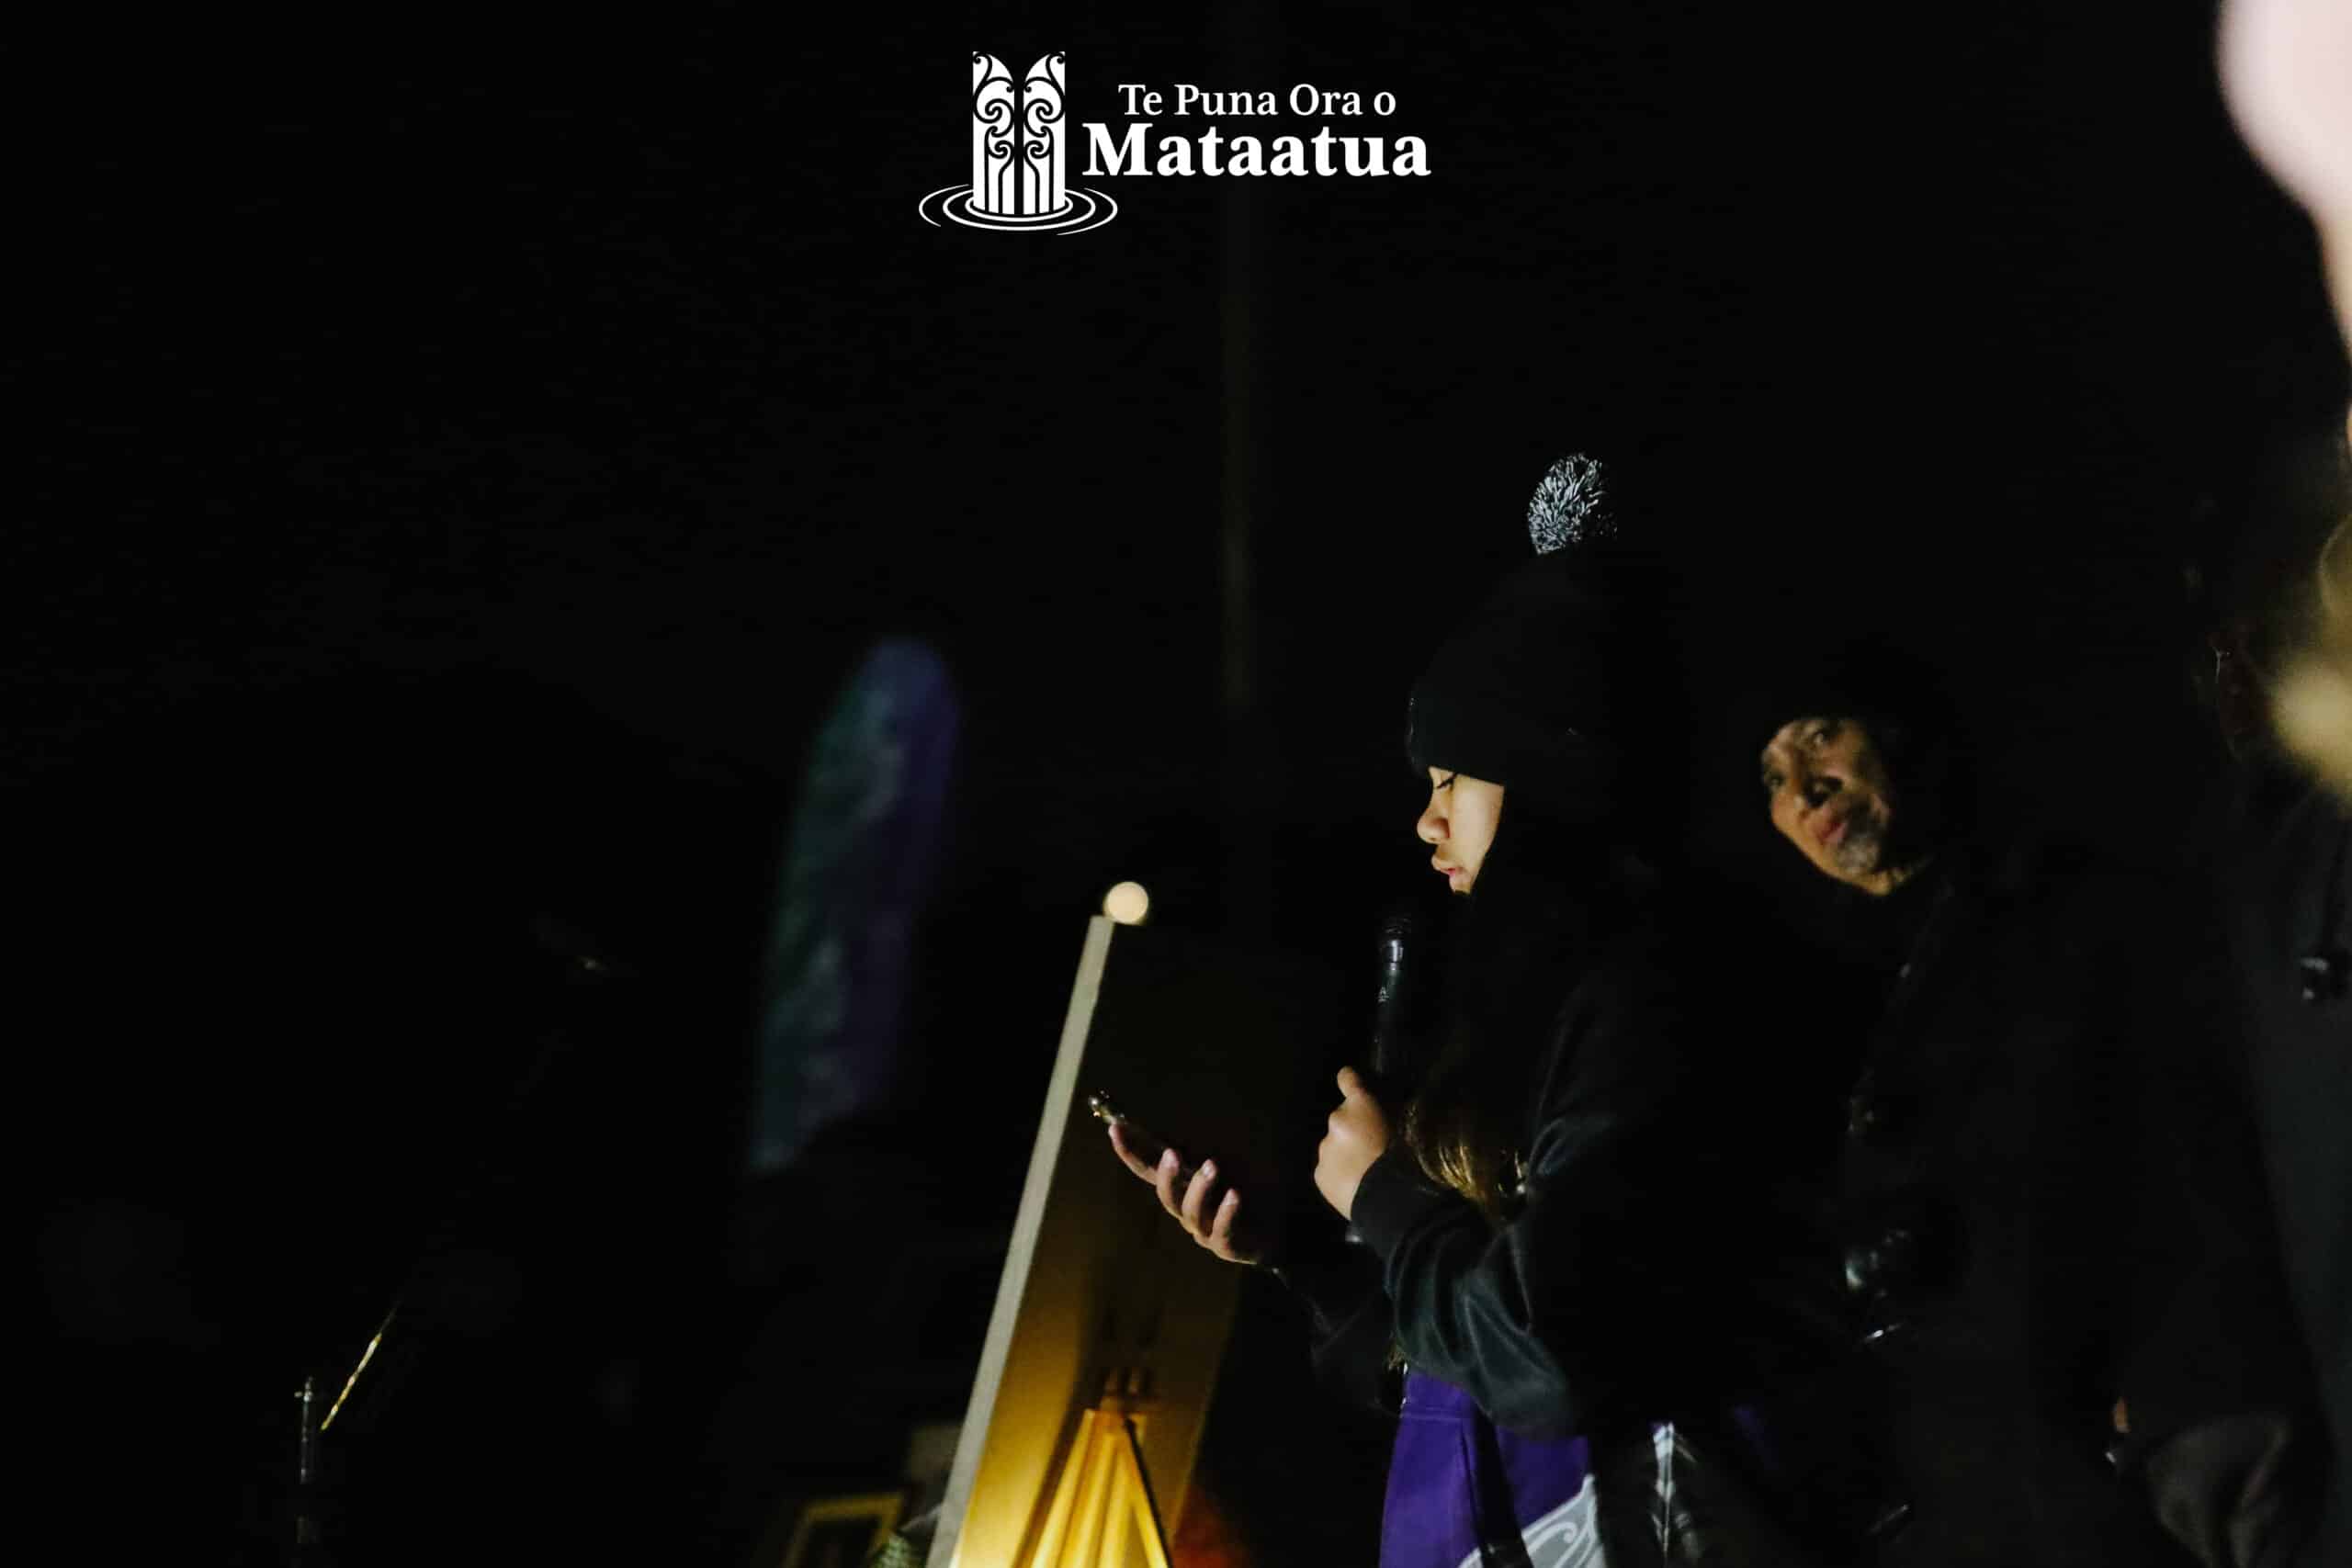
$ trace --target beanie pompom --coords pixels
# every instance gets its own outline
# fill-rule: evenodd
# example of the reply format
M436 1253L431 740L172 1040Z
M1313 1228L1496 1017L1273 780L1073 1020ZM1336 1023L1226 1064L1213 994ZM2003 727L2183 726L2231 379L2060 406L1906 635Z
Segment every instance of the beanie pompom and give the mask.
M1528 521L1530 538L1538 555L1548 555L1566 547L1612 536L1618 525L1608 497L1607 471L1599 461L1584 454L1575 454L1554 462L1540 482L1529 507Z
M1458 773L1501 785L1569 823L1621 822L1639 802L1631 760L1657 754L1651 733L1662 715L1674 711L1655 652L1642 638L1653 622L1650 592L1617 549L1593 547L1620 535L1603 464L1581 452L1550 465L1529 509L1529 532L1537 554L1516 569L1440 649L1413 690L1408 711L1408 753L1415 769Z

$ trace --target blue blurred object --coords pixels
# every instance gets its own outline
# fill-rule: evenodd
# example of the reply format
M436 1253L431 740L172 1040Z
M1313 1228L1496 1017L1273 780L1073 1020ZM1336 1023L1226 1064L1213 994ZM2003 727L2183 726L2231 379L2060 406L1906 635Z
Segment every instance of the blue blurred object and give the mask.
M755 1110L750 1148L750 1173L763 1176L788 1166L821 1128L881 1099L898 1069L913 928L932 882L958 728L958 705L944 665L927 646L905 638L877 643L845 687L816 739L788 842L775 925L763 959Z

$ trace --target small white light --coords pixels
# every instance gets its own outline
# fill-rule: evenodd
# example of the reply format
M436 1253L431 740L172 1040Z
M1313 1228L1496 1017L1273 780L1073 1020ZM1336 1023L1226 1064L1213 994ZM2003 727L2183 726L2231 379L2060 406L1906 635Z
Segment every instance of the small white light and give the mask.
M1145 919L1149 908L1148 894L1140 884L1131 881L1124 881L1112 887L1105 895L1102 904L1102 912L1114 922L1129 925L1140 924Z

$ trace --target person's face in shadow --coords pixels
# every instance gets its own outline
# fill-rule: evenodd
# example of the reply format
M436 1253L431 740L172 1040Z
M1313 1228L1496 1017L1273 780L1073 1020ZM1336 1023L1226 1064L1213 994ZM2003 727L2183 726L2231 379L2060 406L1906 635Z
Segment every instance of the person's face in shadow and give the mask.
M1416 836L1432 847L1431 866L1447 879L1451 892L1469 894L1495 837L1502 809L1504 785L1431 766L1430 800L1415 825Z
M1883 895L1901 884L1911 869L1892 852L1892 834L1900 803L1884 754L1868 727L1857 718L1808 715L1786 722L1770 739L1760 757L1761 781L1772 826L1825 875L1870 894Z

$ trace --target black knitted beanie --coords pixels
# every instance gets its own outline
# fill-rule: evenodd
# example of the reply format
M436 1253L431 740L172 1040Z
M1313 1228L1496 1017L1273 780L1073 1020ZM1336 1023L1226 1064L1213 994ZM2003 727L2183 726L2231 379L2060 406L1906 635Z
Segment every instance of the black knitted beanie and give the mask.
M1528 518L1537 558L1513 572L1475 616L1443 646L1413 690L1408 711L1408 753L1417 773L1432 767L1496 783L1565 821L1591 824L1612 818L1623 802L1627 752L1645 694L1645 668L1655 651L1629 635L1643 621L1633 574L1601 465L1579 454L1553 464L1538 488Z

